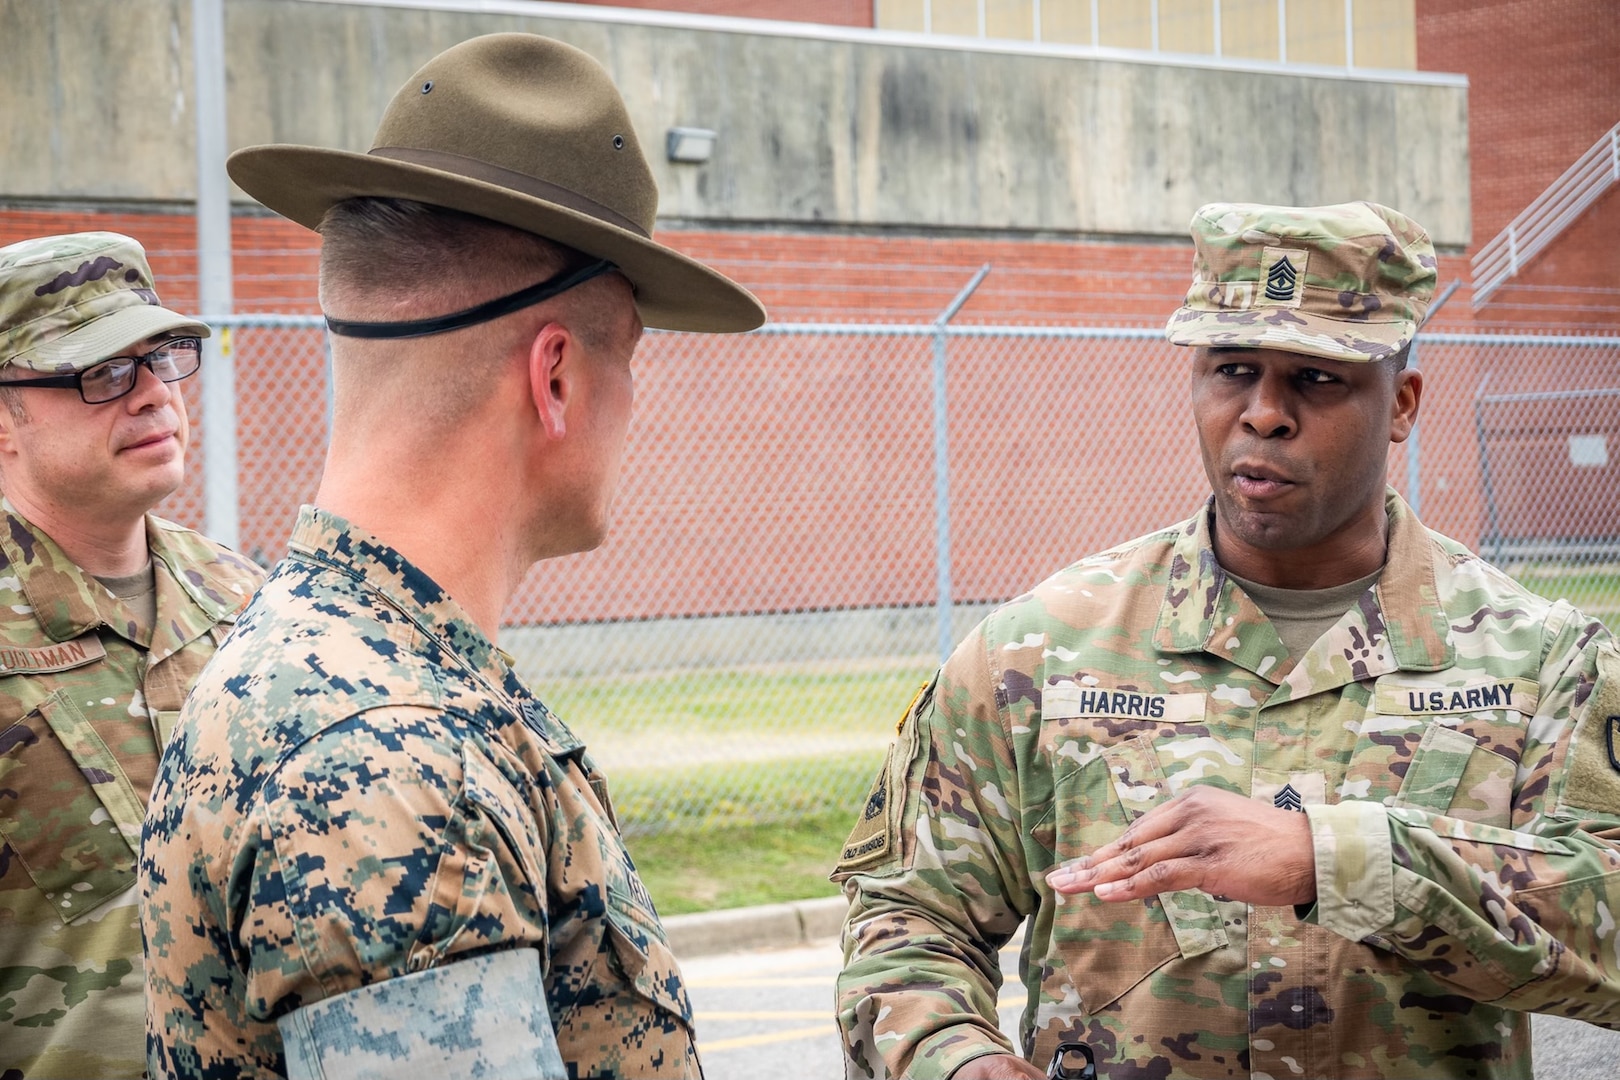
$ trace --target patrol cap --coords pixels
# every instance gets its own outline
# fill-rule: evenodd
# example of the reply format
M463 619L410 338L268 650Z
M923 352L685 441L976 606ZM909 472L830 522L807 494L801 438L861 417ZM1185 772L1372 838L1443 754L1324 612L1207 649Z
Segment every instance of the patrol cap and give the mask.
M1168 319L1166 337L1176 345L1272 348L1340 361L1373 362L1392 356L1410 341L1423 320L1437 280L1435 253L1429 235L1419 224L1395 210L1368 201L1305 208L1229 203L1206 204L1193 215L1190 228L1195 247L1194 280L1183 305Z
M207 325L161 306L142 246L133 238L113 232L86 232L25 240L0 249L0 373L10 366L48 374L82 371L147 338L169 332L195 337L211 336Z

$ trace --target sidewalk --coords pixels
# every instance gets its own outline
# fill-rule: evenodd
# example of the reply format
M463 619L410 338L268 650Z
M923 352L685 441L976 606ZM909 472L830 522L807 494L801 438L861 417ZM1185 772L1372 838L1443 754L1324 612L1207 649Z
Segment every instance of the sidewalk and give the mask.
M671 951L681 960L733 952L801 946L835 939L839 936L848 905L842 896L673 916L662 920Z

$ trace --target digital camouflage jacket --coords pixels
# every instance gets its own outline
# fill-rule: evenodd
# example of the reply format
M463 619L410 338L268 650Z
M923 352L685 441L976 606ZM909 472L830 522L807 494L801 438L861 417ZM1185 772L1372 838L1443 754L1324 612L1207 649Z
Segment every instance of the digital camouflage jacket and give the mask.
M514 1010L525 1003L510 981L532 972L570 1077L698 1077L689 1000L654 908L620 839L602 778L578 739L526 689L503 655L438 586L397 552L331 514L305 507L281 562L193 693L161 766L144 835L141 876L148 969L148 1052L153 1075L268 1077L289 1071L283 1031L303 1036L326 1005L365 988L397 988L343 1014L376 1017L419 998L420 977L443 967L456 974L435 985L429 1009L461 1010L469 992ZM396 1068L508 1076L488 1064L506 1050L493 1044L517 1017L500 1013L477 1029L456 1028L454 1053L399 1043ZM408 1040L414 1032L394 1028L385 1038Z
M1207 514L1075 564L995 612L961 644L910 712L836 873L853 899L837 1003L851 1074L944 1078L969 1058L1007 1050L997 1025L998 948L1027 923L1021 966L1028 999L1020 1021L1024 1055L1045 1068L1061 1040L1089 1041L1102 1077L1525 1077L1531 1071L1527 1011L1544 1011L1620 1027L1620 658L1606 630L1568 606L1535 597L1459 545L1425 529L1391 491L1388 560L1380 580L1295 664L1260 611L1222 571L1211 552ZM1310 909L1251 907L1189 889L1143 903L1054 896L1043 873L1118 837L1128 822L1193 784L1210 784L1307 813L1315 842L1318 901Z
M186 693L264 574L248 560L179 525L148 516L146 530L155 570L156 626L135 625L135 614L6 504L0 511L0 723L0 1076L14 1069L29 1077L136 1077L144 1073L141 939L136 907L136 845L162 742L173 726Z

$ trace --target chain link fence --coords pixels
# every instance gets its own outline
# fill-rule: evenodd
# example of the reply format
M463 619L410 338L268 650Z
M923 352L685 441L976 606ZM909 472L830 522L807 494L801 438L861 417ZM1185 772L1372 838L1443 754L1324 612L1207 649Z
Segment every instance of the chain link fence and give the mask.
M636 413L609 540L598 550L537 565L511 603L501 640L533 687L580 733L613 780L619 813L630 833L721 821L763 821L855 806L903 710L951 643L989 609L1083 555L1191 515L1207 494L1188 407L1188 353L1165 344L1159 329L933 325L773 325L737 338L651 332L638 353ZM1620 338L1437 334L1423 338L1416 359L1427 380L1418 437L1391 454L1390 478L1431 526L1483 552L1536 591L1569 599L1620 628ZM238 386L239 545L266 565L281 556L296 508L316 490L329 417L328 352L318 318L253 316L223 320ZM200 526L202 474L217 464L196 457L187 484L163 510Z

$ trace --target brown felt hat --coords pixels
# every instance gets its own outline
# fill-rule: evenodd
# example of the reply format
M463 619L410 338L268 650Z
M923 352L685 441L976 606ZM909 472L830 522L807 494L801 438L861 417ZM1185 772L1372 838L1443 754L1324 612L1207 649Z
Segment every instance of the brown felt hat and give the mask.
M731 332L751 330L765 321L764 308L751 293L714 270L651 239L657 207L657 188L621 97L606 70L586 52L532 33L501 33L467 40L434 57L401 88L388 106L368 154L292 145L251 146L231 154L226 166L233 181L265 206L314 230L330 207L345 199L365 196L407 199L461 211L519 228L614 263L635 288L637 308L646 326L675 330Z

